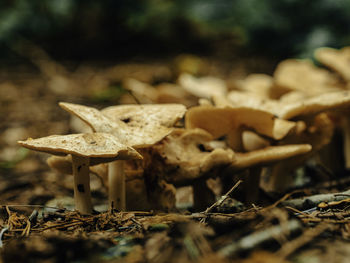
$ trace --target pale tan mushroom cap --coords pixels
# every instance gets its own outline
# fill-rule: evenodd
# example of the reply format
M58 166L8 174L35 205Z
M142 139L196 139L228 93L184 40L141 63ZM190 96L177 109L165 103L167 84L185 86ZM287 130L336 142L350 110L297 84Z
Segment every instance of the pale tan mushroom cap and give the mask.
M350 105L350 91L338 91L340 92L327 93L298 102L287 104L282 108L279 114L278 114L280 118L285 119L291 119L297 117L313 115L317 114L324 111L334 110L342 108L349 107Z
M181 104L151 104L149 105L125 105L113 106L102 109L101 113L112 120L117 122L121 121L132 127L137 126L145 126L142 128L149 128L152 126L157 126L172 127L177 121L183 117L186 111L186 107Z
M56 135L35 139L29 139L25 141L18 141L19 144L24 147L29 149L48 153L58 155L72 154L73 155L100 158L109 158L126 160L127 159L142 159L142 156L137 151L130 147L121 144L115 136L105 133L94 133L90 134L80 134L60 135Z
M254 94L258 97L262 99L266 99L270 98L270 95L271 89L273 85L273 79L271 76L264 74L249 74L245 79L236 81L235 85L236 84L237 88L243 91L249 92L250 94Z
M331 48L320 48L315 51L315 56L318 61L340 74L345 81L350 81L350 47L346 47L344 48L339 50Z
M92 128L94 132L115 133L116 128L125 129L126 124L121 122L119 123L114 123L112 122L98 110L92 107L76 104L64 102L59 102L59 106L68 112L78 117L85 122ZM116 134L117 137L120 134Z
M87 106L61 102L59 105L66 110L82 119L90 125L97 132L109 133L115 135L122 144L134 147L146 147L159 141L166 136L173 130L172 126L182 117L186 111L186 107L181 104L164 104L134 105L126 105L114 106L106 108L101 111Z
M156 89L152 86L148 84L135 79L130 78L125 80L124 79L123 86L125 89L130 90L140 103L152 103L156 101L157 99L158 93Z
M316 95L322 93L334 91L336 87L336 79L331 74L331 73L324 69L318 68L309 60L303 60L289 59L281 62L277 67L274 74L275 83L279 86L293 90L297 90L301 91L310 96Z
M244 150L248 152L264 148L270 146L270 142L266 139L261 136L260 136L254 132L247 130L242 132L242 145Z
M241 126L253 129L258 133L278 140L284 137L295 127L295 123L279 119L269 112L245 107L231 107L219 108L204 106L192 107L187 111L185 120L186 120L186 128L200 128L209 132L214 138L218 138L222 136L227 135L238 129Z
M275 114L279 111L280 107L280 105L278 101L270 99L264 98L262 98L256 95L246 92L232 91L228 93L227 97L227 101L228 101L230 106L235 107L245 107L266 111ZM215 102L215 97L214 100Z
M123 122L128 126L123 133L125 144L135 147L142 147L152 145L159 141L172 132L174 124L183 117L186 111L186 107L181 104L151 104L147 105L126 105L112 106L104 109L100 112L114 122Z
M270 146L262 149L253 151L246 153L236 153L236 162L233 163L230 168L236 169L238 170L247 168L259 165L266 165L270 164L286 159L299 155L301 155L310 152L312 148L310 144L298 144L296 145Z
M209 76L200 78L197 78L187 73L182 73L184 74L181 74L178 80L179 85L185 89L185 90L191 94L200 98L206 98L210 99L213 96L223 96L226 94L227 90L226 83L222 80L218 78Z
M211 151L200 149L199 145L207 143L212 140L212 136L207 132L201 129L176 129L167 137L159 143L152 147L164 160L164 169L169 169L164 172L164 175L167 179L167 181L179 184L184 184L202 176L213 169L229 165L230 164L235 161L235 153L230 149L215 149Z

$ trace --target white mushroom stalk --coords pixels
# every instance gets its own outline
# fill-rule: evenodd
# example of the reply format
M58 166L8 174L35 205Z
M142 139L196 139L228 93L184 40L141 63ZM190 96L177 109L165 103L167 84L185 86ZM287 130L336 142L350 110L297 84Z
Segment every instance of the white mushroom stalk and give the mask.
M125 211L126 209L126 194L124 166L124 162L119 160L117 161L111 162L108 167L108 174L109 196L109 203L111 208L114 209L114 208L120 211Z
M95 132L102 132L111 134L117 137L123 144L137 148L141 148L150 146L160 141L173 130L172 126L185 114L186 109L184 105L178 104L146 105L125 105L109 107L101 111L94 108L75 104L61 102L59 104L62 108L78 117L88 124ZM110 163L108 168L109 194L109 199L110 207L122 211L126 210L125 176L122 161L115 163Z
M135 159L142 159L142 156L132 148L124 145L119 142L115 136L105 133L94 133L90 134L55 135L36 139L31 139L17 142L22 146L34 150L57 155L61 155L72 154L72 168L74 179L74 196L76 209L83 214L90 214L94 211L91 200L89 171L89 165L118 160Z
M74 180L74 191L75 209L83 213L90 214L93 210L91 199L90 185L89 170L89 164L90 162L89 157L87 157L72 155L72 165Z

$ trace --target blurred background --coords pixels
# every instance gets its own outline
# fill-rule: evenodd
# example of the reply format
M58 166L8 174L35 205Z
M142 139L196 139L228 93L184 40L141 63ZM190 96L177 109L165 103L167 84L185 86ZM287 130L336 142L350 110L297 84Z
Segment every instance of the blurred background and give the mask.
M250 73L273 73L277 63L287 58L312 58L314 49L323 46L339 48L350 44L350 2L343 0L218 0L214 1L208 0L142 0L137 1L117 0L2 0L0 5L0 173L16 168L19 174L24 171L34 171L37 166L21 162L26 156L17 144L17 140L54 134L65 134L74 131L74 123L69 123L69 115L58 107L57 102L64 101L88 105L100 108L119 103L155 103L178 102L190 106L198 102L196 97L180 89L179 76L185 72L197 77L212 76L222 78L215 82L218 86L227 85L228 89L234 88L234 82ZM41 158L41 166L46 168L45 159ZM130 95L140 94L138 100ZM20 162L23 167L16 166Z
M350 2L345 0L282 0L278 1L270 0L263 1L255 0L186 0L170 1L150 0L134 1L120 0L116 1L108 0L95 1L91 0L5 0L0 2L0 57L2 66L28 62L18 50L29 41L43 49L56 60L114 62L136 60L162 59L183 53L188 53L204 56L212 56L226 60L250 57L261 58L276 62L289 57L311 57L314 49L321 46L341 47L349 44L350 12Z

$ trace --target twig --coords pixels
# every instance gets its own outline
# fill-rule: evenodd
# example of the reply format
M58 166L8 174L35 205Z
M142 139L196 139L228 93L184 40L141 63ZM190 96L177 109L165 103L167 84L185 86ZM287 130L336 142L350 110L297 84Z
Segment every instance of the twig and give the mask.
M293 240L286 243L282 246L282 247L276 254L278 257L285 258L287 257L300 248L311 241L322 233L329 228L329 224L319 224L314 228L310 228L306 230L298 237Z
M39 214L39 213L35 208L29 217L29 221L34 224L35 224L36 221Z
M300 190L296 190L294 191L293 191L284 195L282 198L278 200L274 203L273 204L263 208L262 210L264 211L269 210L277 206L281 203L282 203L288 199L290 197L296 193L302 192Z
M288 206L285 207L285 208L294 212L295 213L294 215L298 216L302 216L306 217L315 218L315 216L311 215L309 215L311 214L304 211L301 211L296 208Z
M338 218L343 217L349 217L350 215L350 211L332 211L328 212L329 211L325 212L319 212L317 215L317 217L322 218L324 218L329 217L327 218L334 217Z
M28 219L26 225L26 226L22 232L22 234L20 235L28 237L31 229L31 223Z
M8 226L6 226L1 230L0 235L0 248L4 247L3 246L3 242L2 241L4 233L8 231L9 230Z
M62 208L50 206L42 205L34 205L18 204L2 205L0 204L1 207L31 207L44 208L48 208L60 210L64 210L71 211L65 208Z
M234 242L222 248L218 252L218 254L224 257L231 257L238 252L243 251L254 249L257 246L269 240L274 239L274 237L291 233L301 229L302 225L298 220L294 219L289 221L286 225L281 225L273 226L264 230L260 231L254 233L244 237L237 242Z
M339 193L327 194L323 194L315 195L298 199L293 199L285 201L284 200L281 204L284 206L290 206L296 208L300 210L304 210L309 208L316 207L319 203L324 202L340 201L348 198L349 193L350 195L350 190L347 190L347 191Z
M241 180L239 180L225 195L221 196L221 198L208 208L203 212L205 213L209 213L216 207L221 205L230 195L243 181Z
M133 91L126 89L125 89L133 98L136 102L136 104L141 105L142 104L138 98L137 98L133 92Z

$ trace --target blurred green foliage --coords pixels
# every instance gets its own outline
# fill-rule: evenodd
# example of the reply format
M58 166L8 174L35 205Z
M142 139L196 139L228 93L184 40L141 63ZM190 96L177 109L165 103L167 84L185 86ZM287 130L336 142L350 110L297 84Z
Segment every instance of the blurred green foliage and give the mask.
M108 55L113 56L129 56L133 54L163 54L174 52L218 52L233 53L237 48L244 51L281 57L294 56L309 57L314 48L321 46L341 47L350 43L348 32L350 25L350 2L345 0L215 0L137 0L133 1L121 0L116 1L110 0L95 1L91 0L6 0L0 2L0 43L8 45L18 44L18 36L34 41L58 56L78 58Z
M16 165L17 164L23 160L28 156L29 152L29 150L25 148L22 147L18 149L16 155L13 159L14 160L6 161L0 161L0 170L6 170L13 169Z
M101 104L102 103L112 103L118 100L121 96L127 92L127 91L122 88L121 85L117 84L115 84L108 86L106 89L98 90L94 92L90 95L90 99L92 102Z

